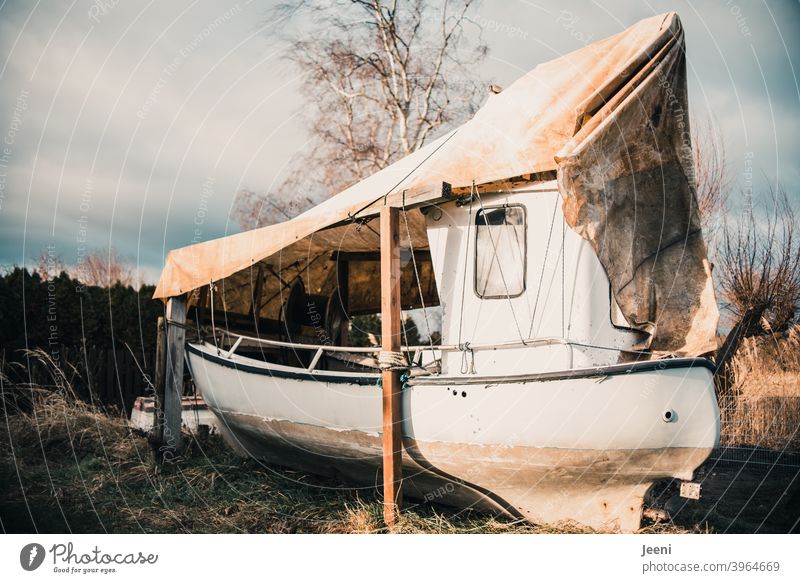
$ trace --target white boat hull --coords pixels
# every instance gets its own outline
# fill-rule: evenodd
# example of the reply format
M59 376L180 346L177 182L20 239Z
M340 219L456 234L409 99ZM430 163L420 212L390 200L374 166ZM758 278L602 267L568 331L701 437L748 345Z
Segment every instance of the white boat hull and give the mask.
M689 479L719 441L719 418L711 371L698 358L630 365L627 373L616 367L584 371L492 379L421 377L403 390L403 489L411 497L462 507L474 507L507 513L539 523L577 522L597 529L631 531L639 528L644 495L654 480L670 477ZM339 475L361 486L374 487L381 478L381 393L372 375L321 372L313 374L233 355L228 359L207 345L190 345L188 355L194 380L210 408L219 416L221 429L240 451L263 460L323 475Z

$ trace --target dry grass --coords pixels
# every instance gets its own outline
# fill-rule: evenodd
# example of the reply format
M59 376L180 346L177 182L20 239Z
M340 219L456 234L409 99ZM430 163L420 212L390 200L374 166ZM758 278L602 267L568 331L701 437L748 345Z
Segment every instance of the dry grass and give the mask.
M171 464L158 468L151 461L147 439L129 428L124 418L110 415L61 393L25 388L34 406L28 411L5 410L0 421L0 484L4 493L0 501L0 517L3 529L9 532L162 532L379 533L388 531L381 521L382 507L375 491L343 488L342 484L236 457L218 437L190 438L185 451ZM428 506L407 507L393 533L500 533L591 532L578 526L541 527L470 512L454 512Z
M722 445L753 445L777 449L800 449L800 327L795 326L786 333L746 339L732 360L735 382L731 395L721 397L720 404L722 428L721 439Z
M769 396L780 397L800 397L800 326L795 326L785 333L745 339L732 360L732 367L735 379L734 392L751 397Z
M720 441L722 446L753 446L781 450L800 450L800 397L760 396L740 395L742 396L722 397L720 405L721 435Z
M218 437L190 437L185 451L163 469L152 464L147 438L129 428L126 420L113 412L104 411L75 399L68 379L54 370L52 387L12 387L0 376L3 391L0 414L0 527L7 532L66 532L179 533L183 532L324 533L385 533L379 495L372 489L350 489L339 483L235 456ZM392 532L405 533L587 533L593 531L574 524L542 526L474 513L410 503ZM725 532L741 522L755 487L764 485L760 475L742 483L743 502L731 510L737 500L725 486L721 494L698 502L694 513L677 522L647 526L642 533ZM763 404L775 394L742 394L737 411L754 423L751 435L763 435L765 431L780 434L775 425L757 424L741 405L751 398ZM758 527L767 512L758 507L753 523ZM728 420L728 427L746 428L744 421ZM781 496L772 492L765 498L770 504ZM796 334L785 342L798 342ZM763 354L760 344L754 349Z
M375 489L353 489L336 482L238 457L217 436L188 436L186 448L172 463L159 467L152 462L148 439L128 426L127 420L114 411L105 411L79 400L72 389L70 376L61 370L65 363L56 362L44 351L32 351L28 356L48 371L53 383L46 388L13 385L0 373L0 489L0 526L6 532L159 532L379 533L388 532L382 521L382 505ZM408 503L392 533L587 533L592 531L576 524L542 526L465 511ZM677 527L661 526L655 529L673 531Z

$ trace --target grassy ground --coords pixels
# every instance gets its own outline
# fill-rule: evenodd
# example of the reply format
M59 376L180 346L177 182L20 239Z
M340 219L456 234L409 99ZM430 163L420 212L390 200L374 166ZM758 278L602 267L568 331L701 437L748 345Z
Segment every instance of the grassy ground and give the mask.
M111 416L57 394L41 393L31 413L14 413L0 417L0 519L4 532L138 532L377 533L386 531L381 521L381 505L375 491L351 490L338 483L236 457L218 437L191 438L184 454L160 470L152 464L146 438L131 431L122 418ZM700 502L691 502L680 509L674 523L650 525L642 532L788 532L800 507L800 480L796 474L776 473L765 485L758 474L707 467L701 474L707 494ZM592 531L573 525L537 526L479 514L410 503L394 531L406 533L583 533Z
M192 439L181 458L159 470L150 462L147 440L128 429L123 419L108 416L83 404L71 402L57 395L40 398L32 413L6 415L0 423L0 519L5 532L179 532L362 533L383 532L381 506L374 492L346 489L340 484L236 457L219 438ZM472 513L454 513L419 505L406 510L396 532L459 533L518 533L555 532L552 527L536 527ZM561 531L586 532L565 524Z
M183 455L161 469L152 464L147 439L129 429L124 418L102 412L74 398L68 390L22 390L25 413L11 406L0 409L0 526L6 532L257 532L366 533L387 532L381 521L381 501L374 490L351 490L338 483L237 457L217 437L191 438ZM670 509L675 521L646 527L643 532L796 532L800 521L800 469L752 464L736 466L708 463L697 471L705 493L700 501L685 502L675 496L675 484L656 492L654 506L680 504ZM723 432L736 442L781 448L796 444L800 419L800 334L796 328L780 338L752 341L739 353L735 407L723 417ZM409 503L394 531L412 533L504 533L591 532L575 525L537 526L479 514ZM57 386L70 386L66 377L58 370L52 375ZM16 391L0 378L5 393Z

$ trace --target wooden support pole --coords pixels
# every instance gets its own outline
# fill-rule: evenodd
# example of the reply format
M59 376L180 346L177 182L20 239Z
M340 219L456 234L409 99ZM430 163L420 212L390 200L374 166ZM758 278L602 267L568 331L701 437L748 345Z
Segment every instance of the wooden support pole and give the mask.
M165 318L160 315L157 320L157 332L154 379L155 398L154 409L154 419L152 432L150 439L151 446L154 458L157 463L161 463L161 448L163 444L163 419L165 388L166 362L166 335Z
M186 320L186 300L184 296L168 298L166 311L167 335L165 386L163 421L164 421L162 451L162 461L168 461L180 447L181 435L182 409L183 377L185 333L184 325Z
M383 452L384 522L390 526L395 523L402 501L402 438L401 413L402 385L399 370L382 370L383 431L382 444ZM387 206L380 209L381 261L381 290L382 350L388 352L399 352L401 348L401 312L400 283L401 271L400 258L399 209Z

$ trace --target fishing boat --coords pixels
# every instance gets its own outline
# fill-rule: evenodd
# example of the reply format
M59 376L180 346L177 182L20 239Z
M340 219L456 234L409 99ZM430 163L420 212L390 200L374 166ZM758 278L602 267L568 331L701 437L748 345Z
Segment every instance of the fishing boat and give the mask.
M704 357L714 350L718 315L696 204L688 126L684 35L678 16L674 12L645 20L618 34L541 65L489 100L469 122L288 222L174 250L169 255L155 294L166 301L170 329L169 378L181 378L185 328L200 332L184 349L193 381L232 447L246 455L367 487L383 483L387 503L398 502L399 484L407 498L500 513L540 523L572 521L602 530L633 531L639 528L646 491L660 478L690 479L719 441L719 417L711 361ZM382 318L381 346L350 346L350 316L380 313ZM404 347L401 310L412 310L423 334L434 337L430 314L439 310L441 341Z

